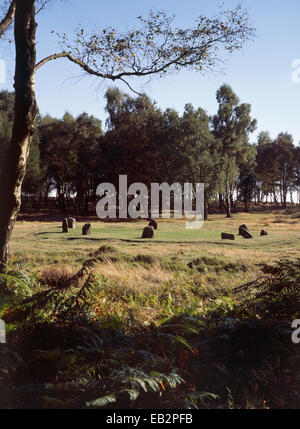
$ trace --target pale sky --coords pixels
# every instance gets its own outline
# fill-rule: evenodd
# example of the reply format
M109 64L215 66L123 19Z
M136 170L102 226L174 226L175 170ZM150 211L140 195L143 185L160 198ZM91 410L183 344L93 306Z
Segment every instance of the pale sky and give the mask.
M254 42L249 42L242 50L227 58L226 74L211 74L203 76L194 72L185 72L162 79L156 79L146 86L144 81L136 80L135 89L145 92L163 109L170 107L182 113L185 103L191 103L196 107L202 107L210 114L216 113L217 107L215 96L217 89L224 83L229 84L242 101L252 104L252 114L258 121L258 131L267 130L274 139L280 132L288 132L293 135L296 144L300 141L300 83L292 82L292 62L300 58L300 0L243 0L238 2L248 8L257 36ZM70 33L79 24L91 29L109 25L125 30L135 26L137 15L146 15L150 9L163 9L171 14L175 14L177 26L189 27L200 14L210 15L216 13L221 2L213 0L142 0L115 0L111 2L96 0L67 0L54 4L49 10L38 17L38 38L37 54L38 60L59 50L56 36L51 31ZM105 103L103 97L106 90L112 83L89 77L78 79L81 73L76 66L65 59L60 59L48 64L39 70L36 77L36 94L40 110L43 115L47 113L61 118L66 110L76 116L84 111L105 121L106 115L104 109ZM14 67L13 58L13 48L2 43L0 50L1 58L6 61L7 73L6 84L0 84L0 89L12 89ZM224 0L225 8L234 8L238 1ZM119 85L122 90L129 92L127 86ZM300 77L300 59L298 67Z

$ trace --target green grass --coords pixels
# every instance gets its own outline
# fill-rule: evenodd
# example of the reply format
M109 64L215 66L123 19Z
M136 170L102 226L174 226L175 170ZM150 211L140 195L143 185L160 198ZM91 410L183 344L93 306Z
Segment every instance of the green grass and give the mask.
M200 230L186 230L184 220L159 220L159 228L155 233L154 239L149 240L141 239L143 227L147 225L146 221L142 221L122 223L109 223L96 220L92 222L93 230L90 236L81 236L82 222L77 223L77 228L64 235L61 231L61 226L56 222L18 222L13 233L12 246L13 263L27 263L38 266L42 264L69 264L77 266L87 258L90 252L94 251L101 246L113 244L117 248L130 255L135 255L139 253L158 256L162 258L167 257L179 256L186 261L203 256L220 257L232 262L243 260L253 264L263 261L270 262L283 257L295 258L299 254L300 248L300 219L296 211L291 210L288 215L283 212L262 212L251 214L241 213L233 215L232 219L227 219L222 215L212 215ZM254 236L253 240L246 240L237 234L238 228L242 223L246 223ZM236 233L235 241L221 240L221 232ZM259 235L261 229L266 229L270 235L263 237Z
M158 323L166 317L187 311L198 312L206 305L209 299L221 299L230 297L232 288L253 280L260 275L259 263L274 263L283 257L294 261L300 254L300 218L297 211L291 210L287 212L256 212L252 214L243 213L235 214L230 220L221 215L212 215L200 230L186 230L184 220L160 219L153 239L149 240L141 239L142 229L148 224L144 220L119 223L102 222L96 219L92 221L92 234L88 236L81 236L82 222L78 222L76 229L70 229L68 234L64 234L60 225L56 222L17 222L13 235L10 268L18 267L43 279L45 285L55 279L62 282L70 275L76 272L86 260L98 254L100 247L101 255L94 268L94 273L100 285L101 292L98 297L99 303L104 298L106 305L97 305L101 310L96 317L109 318L112 322L112 315L118 322L128 327L129 314L134 311L136 320L141 324ZM247 224L253 235L253 239L247 240L237 234L239 225ZM236 233L235 241L221 240L221 232ZM260 229L268 230L268 236L260 237Z
M291 319L298 317L299 263L284 264L273 272L273 267L279 259L297 260L300 254L300 218L298 211L258 212L252 214L238 213L230 219L214 214L201 230L185 230L183 220L161 220L153 240L140 239L145 221L111 224L93 220L91 236L81 236L82 222L77 223L77 228L64 235L58 222L17 222L13 235L8 276L0 276L9 291L0 295L0 317L6 321L9 341L17 345L22 356L24 346L32 364L28 383L46 383L50 390L27 397L17 391L8 399L12 407L25 401L39 408L105 407L112 403L115 408L126 406L146 408L158 403L163 407L178 406L214 407L216 399L203 403L201 398L210 392L219 396L219 406L227 408L277 408L300 403L294 365L298 358L290 340ZM246 223L255 237L250 241L236 235L236 241L221 241L221 232L236 233L241 223ZM170 386L178 375L185 380L179 391ZM84 379L95 384L101 375L101 381L96 391L82 384ZM135 393L133 399L124 399L123 388ZM249 283L253 286L236 294L235 288ZM89 267L82 278L76 277L82 266ZM281 362L280 379L293 384L278 383L278 362ZM145 383L153 387L149 397L144 390ZM267 278L261 263L271 266ZM261 229L267 229L269 236L258 236ZM11 363L8 359L4 366L10 374ZM65 288L71 278L76 280L71 287ZM62 396L62 389L69 386L71 390ZM126 343L114 342L114 334ZM35 370L40 366L48 369L45 373ZM74 305L76 297L81 297L80 306ZM50 293L45 301L41 300L42 293ZM98 347L94 345L95 334L99 339ZM264 283L255 281L263 275ZM232 341L224 343L228 335ZM290 370L292 377L286 376Z

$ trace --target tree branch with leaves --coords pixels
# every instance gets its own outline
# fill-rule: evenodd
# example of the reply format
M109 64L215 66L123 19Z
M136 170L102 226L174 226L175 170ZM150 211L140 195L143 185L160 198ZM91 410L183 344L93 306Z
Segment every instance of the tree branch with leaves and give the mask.
M164 76L168 73L177 72L184 68L204 73L216 69L220 62L222 55L240 49L247 40L254 36L254 31L249 22L249 17L246 11L240 7L230 11L225 11L219 16L211 19L201 15L192 28L184 29L174 27L174 16L169 17L164 11L155 13L151 10L147 18L138 16L139 28L123 33L112 27L106 27L97 32L86 33L85 29L81 28L77 29L72 39L65 34L58 34L62 51L57 54L50 55L39 62L36 67L37 70L43 65L52 60L64 57L78 65L87 73L104 79L121 80L128 84L127 79L134 77Z

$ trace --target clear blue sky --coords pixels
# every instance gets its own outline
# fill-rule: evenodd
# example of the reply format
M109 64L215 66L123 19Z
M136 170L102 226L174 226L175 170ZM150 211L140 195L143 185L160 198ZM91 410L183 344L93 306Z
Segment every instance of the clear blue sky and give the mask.
M257 37L254 42L250 42L240 51L229 57L225 74L212 74L204 76L193 72L183 72L178 75L152 81L150 85L145 86L140 80L136 81L136 89L145 92L156 101L161 108L172 107L182 113L185 104L190 102L196 107L200 106L206 109L209 114L214 114L217 109L215 95L218 88L224 83L230 84L242 101L251 104L253 116L258 119L258 131L268 130L274 139L280 131L287 131L293 135L296 144L300 141L300 85L292 82L292 61L300 57L300 0L243 0L239 2L248 8L253 23L257 30ZM69 33L78 25L82 24L92 29L103 26L112 25L123 30L133 28L136 16L146 14L151 9L163 9L176 16L176 24L188 27L199 14L212 14L218 10L219 1L211 0L126 0L103 1L99 0L65 0L64 4L57 1L49 10L38 17L38 60L59 50L56 38L50 30ZM38 71L36 79L36 94L41 113L61 117L65 111L77 115L84 111L105 121L104 102L103 96L110 82L101 82L96 78L86 77L78 81L80 71L66 59L60 59L48 64ZM0 84L0 89L12 89L13 75L13 48L2 48L1 55L7 62L7 84ZM231 8L237 5L238 1L224 0L225 7ZM127 87L121 86L124 91L128 91Z

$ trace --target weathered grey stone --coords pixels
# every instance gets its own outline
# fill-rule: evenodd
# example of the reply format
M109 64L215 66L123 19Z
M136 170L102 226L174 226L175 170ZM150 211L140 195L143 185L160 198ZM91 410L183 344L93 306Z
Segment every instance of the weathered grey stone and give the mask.
M75 229L76 227L76 219L71 217L69 217L67 218L68 224L68 228Z
M92 231L92 227L91 223L85 223L82 228L82 235L90 235Z
M154 228L152 226L148 226L144 228L143 233L141 238L153 238L154 236Z
M260 235L260 236L264 236L268 235L267 231L263 230L261 230Z
M149 219L149 226L152 226L154 229L155 231L158 227L158 224L157 223L154 219L150 218Z
M222 233L221 236L222 239L224 240L228 239L226 240L235 240L235 236L234 234Z
M67 218L64 218L62 223L62 227L63 233L68 233L68 223Z
M249 231L248 229L242 228L240 230L240 235L244 236L243 237L243 238L248 239L252 239L253 237Z

